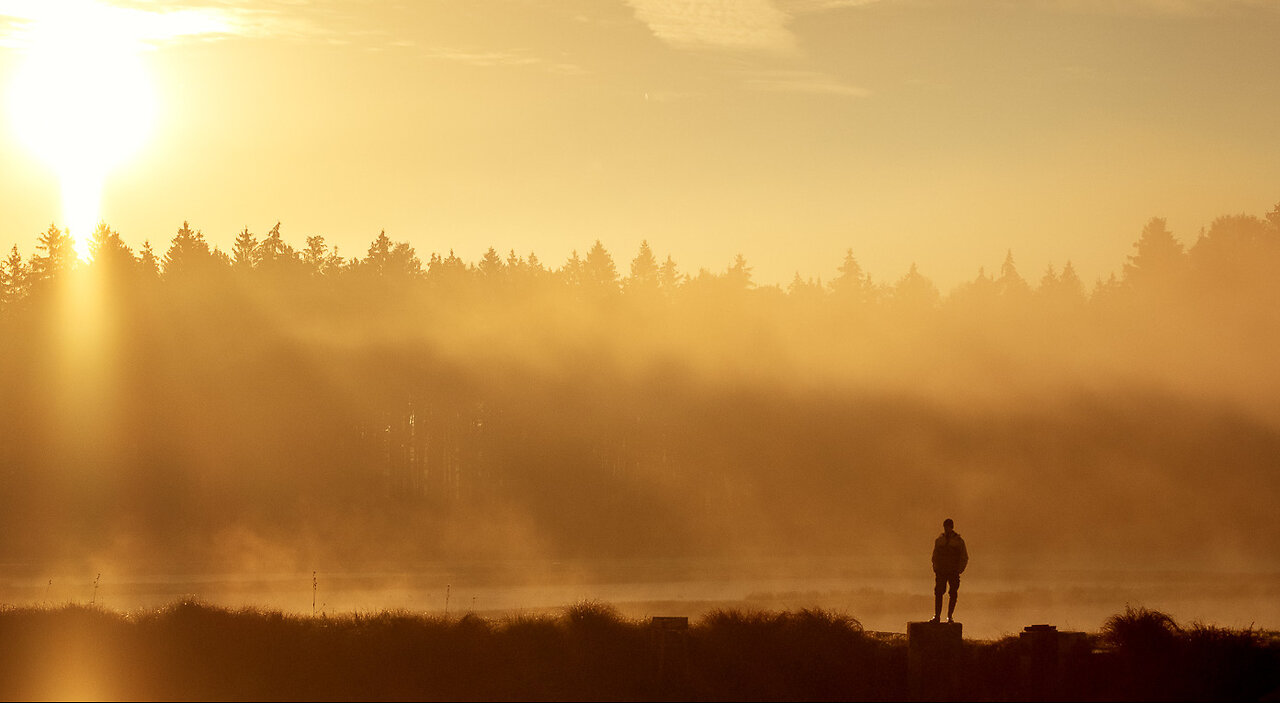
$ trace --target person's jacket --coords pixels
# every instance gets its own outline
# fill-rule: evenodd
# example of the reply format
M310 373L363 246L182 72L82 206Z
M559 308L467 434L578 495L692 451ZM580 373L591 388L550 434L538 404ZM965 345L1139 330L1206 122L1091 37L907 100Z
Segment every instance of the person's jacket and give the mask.
M944 531L935 541L932 557L932 561L934 572L940 574L961 574L968 564L968 554L964 541L958 533L953 532L949 538Z

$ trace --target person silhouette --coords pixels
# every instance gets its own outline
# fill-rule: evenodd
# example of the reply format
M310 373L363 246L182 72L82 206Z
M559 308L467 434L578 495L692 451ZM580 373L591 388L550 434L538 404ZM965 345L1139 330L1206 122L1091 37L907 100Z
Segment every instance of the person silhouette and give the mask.
M967 549L963 538L953 530L954 522L950 517L943 521L944 532L935 540L932 556L932 563L935 576L935 614L931 621L935 623L940 621L943 594L949 591L947 623L953 622L953 616L957 600L957 593L961 574L965 569L969 559Z

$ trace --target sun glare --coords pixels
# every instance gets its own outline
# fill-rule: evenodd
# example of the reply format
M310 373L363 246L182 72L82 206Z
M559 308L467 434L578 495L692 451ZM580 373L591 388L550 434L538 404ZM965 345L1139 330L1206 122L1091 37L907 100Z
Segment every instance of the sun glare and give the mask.
M108 172L136 151L150 132L154 116L155 99L135 28L130 26L129 15L93 2L50 2L32 16L24 38L25 55L9 93L9 110L21 141L57 173L61 187L63 224L76 242L76 250L82 259L89 258L88 239L98 220L102 189Z

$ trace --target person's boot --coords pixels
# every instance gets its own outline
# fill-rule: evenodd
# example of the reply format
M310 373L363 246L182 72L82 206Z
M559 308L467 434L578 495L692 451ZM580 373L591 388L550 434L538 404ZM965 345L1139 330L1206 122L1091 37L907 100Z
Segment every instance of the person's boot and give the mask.
M956 603L956 598L955 594L951 594L949 600L948 604L947 623L954 623L953 614L955 609Z
M940 618L942 606L942 594L935 594L935 616L928 622L935 623L940 622Z

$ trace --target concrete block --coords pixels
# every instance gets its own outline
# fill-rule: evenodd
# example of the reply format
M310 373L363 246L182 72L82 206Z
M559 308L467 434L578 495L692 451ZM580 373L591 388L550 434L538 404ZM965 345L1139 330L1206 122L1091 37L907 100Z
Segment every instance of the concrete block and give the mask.
M956 695L963 652L962 623L928 622L909 622L907 627L908 639L908 693L912 700L952 700Z

